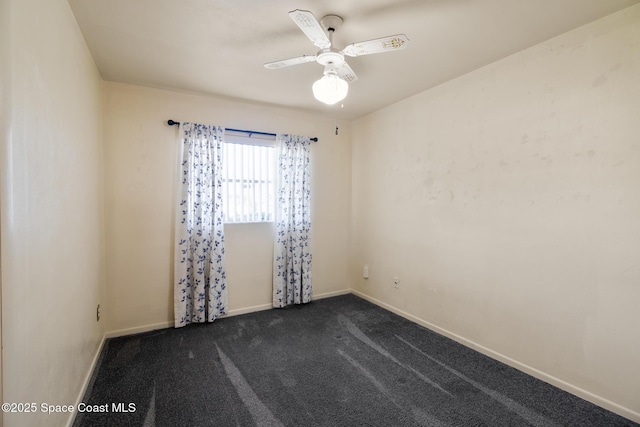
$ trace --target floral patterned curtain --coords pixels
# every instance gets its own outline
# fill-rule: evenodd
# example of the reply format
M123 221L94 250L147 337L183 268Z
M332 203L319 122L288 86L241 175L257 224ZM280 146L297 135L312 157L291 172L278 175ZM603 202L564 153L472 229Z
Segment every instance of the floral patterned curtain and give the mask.
M178 192L178 204L176 212L174 282L174 309L175 327L181 327L190 323L212 321L226 313L227 296L224 242L224 232L222 218L222 149L224 129L220 127L189 123L181 123L179 130L182 146L180 184Z
M306 137L280 134L276 138L276 157L278 161L277 175L275 225L274 263L273 278L273 306L278 308L293 304L310 303L312 296L311 271L312 260L310 236L311 229L310 206L310 139Z

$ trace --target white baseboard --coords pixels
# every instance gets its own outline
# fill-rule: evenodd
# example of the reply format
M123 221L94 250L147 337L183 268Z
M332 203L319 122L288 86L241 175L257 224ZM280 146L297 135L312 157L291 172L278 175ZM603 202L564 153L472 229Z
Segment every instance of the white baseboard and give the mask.
M401 316L411 321L427 328L439 334L452 339L461 344L478 351L490 357L557 387L565 391L629 419L640 424L640 413L632 410L558 378L525 364L511 358L449 331L429 322L383 302L359 291L352 289L351 293Z
M239 315L245 314L272 309L273 307L271 303L267 303L269 304L264 304L253 306L235 309L230 310L227 314L221 317L222 318L231 317Z
M171 328L175 325L173 321L167 321L158 323L129 328L121 329L107 332L105 338L111 338L136 334L161 329ZM231 317L244 314L267 310L273 308L272 303L239 308L230 310L226 315L219 317L222 318ZM344 290L330 292L319 294L314 294L312 299L317 300L351 293L351 289L342 289Z
M167 321L163 322L136 327L123 329L112 331L106 333L106 338L111 338L129 335L157 330L162 329L170 328L174 326L174 321Z
M102 338L98 347L92 359L89 370L85 375L81 388L80 392L73 407L77 409L79 404L81 403L92 379L95 368L100 357L106 340L106 333ZM74 421L77 414L77 410L73 410L75 411L70 412L68 421L67 422L67 427L71 427Z
M261 311L272 309L273 307L271 303L241 308L229 310L228 314L220 318L230 317ZM317 300L351 293L351 289L345 289L338 291L330 292L319 294L313 294L313 300Z
M314 300L323 299L337 296L350 294L352 293L352 289L344 289L337 291L329 292L321 294L314 294L313 297Z

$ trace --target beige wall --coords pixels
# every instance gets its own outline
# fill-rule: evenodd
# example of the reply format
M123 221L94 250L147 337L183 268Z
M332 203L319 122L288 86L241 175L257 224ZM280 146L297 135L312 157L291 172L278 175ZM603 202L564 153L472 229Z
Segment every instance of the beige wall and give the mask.
M16 0L4 3L3 12L9 11L1 35L7 36L9 65L3 68L3 81L11 81L3 96L9 99L10 120L3 121L1 193L2 281L3 399L7 402L30 402L75 405L84 385L104 334L103 322L96 322L96 305L102 300L104 250L102 189L101 80L67 2L63 0ZM71 414L38 414L4 414L4 424L38 426L65 425Z
M315 297L349 290L348 255L350 192L350 124L342 123L339 137L335 135L335 120L301 112L174 92L113 83L104 83L107 256L107 294L108 332L119 334L170 325L173 320L172 262L176 171L178 160L177 128L166 125L167 119L213 124L226 127L317 136L320 141L312 146L312 159L313 283ZM230 312L235 314L271 306L271 283L273 236L271 224L233 224L225 226Z
M640 341L638 337L640 322L640 92L640 6L634 6L354 121L352 130L353 158L353 286L357 292L473 346L640 422ZM370 280L360 277L363 264L370 265ZM399 290L392 287L393 276L400 277Z
M0 164L3 170L7 163L6 158L6 148L10 140L11 118L11 64L12 47L11 44L11 22L10 18L11 12L9 0L0 0ZM2 254L2 220L5 215L2 208L4 204L3 191L5 178L4 173L0 172L0 344L2 340L2 285L3 275L2 263L3 259ZM4 402L2 394L2 351L0 351L0 401ZM2 414L0 416L0 427L3 426Z

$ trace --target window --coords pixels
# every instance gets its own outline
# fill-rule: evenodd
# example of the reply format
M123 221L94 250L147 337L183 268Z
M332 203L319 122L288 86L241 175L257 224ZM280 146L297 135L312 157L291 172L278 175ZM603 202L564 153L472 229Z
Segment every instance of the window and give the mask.
M275 192L274 188L275 168L275 141L255 138L241 137L226 134L223 149L223 187L222 191L224 207L223 217L224 223L257 222L266 222L273 221L274 215Z

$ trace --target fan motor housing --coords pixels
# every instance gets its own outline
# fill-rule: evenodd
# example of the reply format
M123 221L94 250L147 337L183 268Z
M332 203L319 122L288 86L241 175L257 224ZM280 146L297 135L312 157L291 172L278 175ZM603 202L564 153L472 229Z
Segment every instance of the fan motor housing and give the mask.
M316 59L318 63L325 66L330 65L337 66L341 66L345 62L343 54L337 51L330 48L321 50L317 55Z

